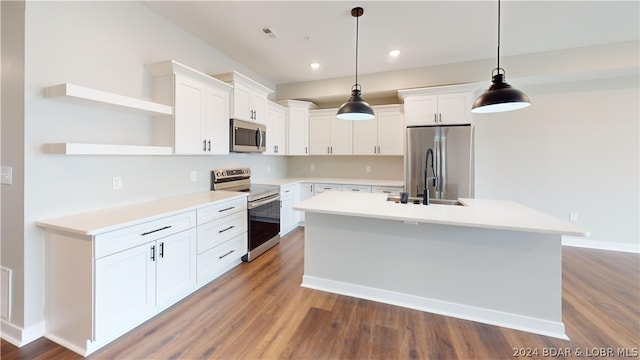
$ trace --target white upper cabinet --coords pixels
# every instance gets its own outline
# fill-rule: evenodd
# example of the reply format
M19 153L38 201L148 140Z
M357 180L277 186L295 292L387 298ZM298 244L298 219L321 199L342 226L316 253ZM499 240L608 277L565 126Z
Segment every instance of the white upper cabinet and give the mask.
M267 101L266 117L265 117L267 129L266 144L266 150L263 154L270 155L287 155L286 142L286 124L287 108L271 101Z
M460 86L453 86L451 87L399 90L400 97L404 98L404 118L405 126L426 125L470 124L472 120L470 111L473 101L473 91Z
M348 120L341 120L336 117L337 109L324 109L311 111L309 117L309 155L348 155L353 154L353 125L354 121Z
M264 124L266 120L267 96L274 91L269 88L264 86L248 77L237 72L233 71L228 73L213 75L216 78L233 86L230 114L232 118L248 121L256 122Z
M230 85L174 61L167 61L159 63L145 65L154 77L154 97L158 102L174 104L174 112L173 123L169 123L161 119L156 120L155 133L156 142L164 143L169 142L173 144L175 154L196 155L225 154L229 153L229 98L232 89Z
M382 106L374 106L375 119L366 121L353 121L353 155L403 155L404 133L403 113L401 105L384 105Z
M309 113L310 109L315 109L316 105L310 102L291 100L284 100L276 102L279 104L287 108L286 117L286 126L287 132L286 136L287 142L287 155L309 155ZM268 132L266 137L269 137Z

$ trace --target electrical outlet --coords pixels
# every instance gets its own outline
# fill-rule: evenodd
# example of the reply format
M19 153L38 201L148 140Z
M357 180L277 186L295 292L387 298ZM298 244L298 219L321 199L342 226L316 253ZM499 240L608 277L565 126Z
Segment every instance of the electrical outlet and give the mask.
M191 171L190 176L191 183L192 182L196 182L197 180L197 171Z
M366 173L371 173L371 166L366 166Z
M2 166L1 169L1 184L12 185L12 167L6 166Z
M578 214L575 212L570 212L570 221L575 222L579 221L578 220Z
M122 177L113 177L112 182L113 191L114 190L121 190L122 188Z
M313 171L311 172L315 171L315 164L311 164L310 167L310 171Z

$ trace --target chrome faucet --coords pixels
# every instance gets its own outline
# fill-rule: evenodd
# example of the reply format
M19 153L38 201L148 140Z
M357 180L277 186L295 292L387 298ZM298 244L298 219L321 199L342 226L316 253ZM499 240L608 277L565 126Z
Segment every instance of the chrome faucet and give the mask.
M434 168L434 164L433 151L430 147L426 152L425 163L424 180L423 205L429 205L429 192L428 181L433 179L433 185L437 188L438 179ZM429 157L431 157L431 168L433 176L431 177L428 176L429 161Z

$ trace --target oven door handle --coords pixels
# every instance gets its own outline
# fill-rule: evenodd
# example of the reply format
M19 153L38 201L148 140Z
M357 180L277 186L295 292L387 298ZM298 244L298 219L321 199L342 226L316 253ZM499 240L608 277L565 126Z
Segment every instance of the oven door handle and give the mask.
M278 194L262 199L258 201L250 202L248 204L248 209L253 209L266 204L272 202L280 200L280 196L281 195Z

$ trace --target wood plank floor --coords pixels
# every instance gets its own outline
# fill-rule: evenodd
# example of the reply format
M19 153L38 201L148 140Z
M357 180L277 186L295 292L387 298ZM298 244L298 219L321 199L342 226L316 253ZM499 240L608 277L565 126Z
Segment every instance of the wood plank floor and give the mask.
M106 347L91 355L91 359L510 359L516 357L558 357L558 352L569 357L605 355L610 358L631 355L637 358L640 338L640 262L638 254L632 254L564 247L563 252L563 318L570 341L561 340L364 300L302 288L304 231L301 227L282 239L281 243L251 263L240 265L160 315L140 326ZM42 338L19 349L2 340L1 360L26 359L80 359L79 355Z

